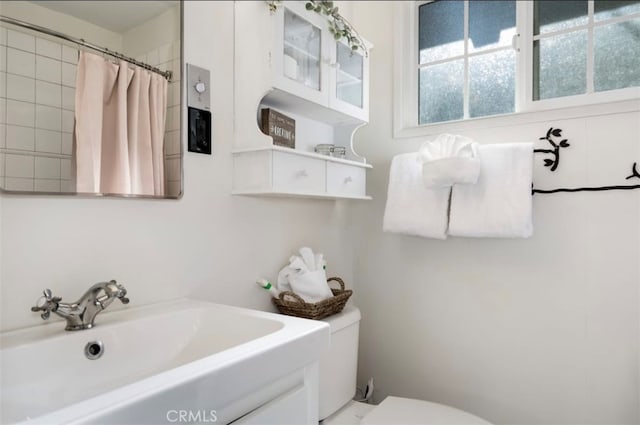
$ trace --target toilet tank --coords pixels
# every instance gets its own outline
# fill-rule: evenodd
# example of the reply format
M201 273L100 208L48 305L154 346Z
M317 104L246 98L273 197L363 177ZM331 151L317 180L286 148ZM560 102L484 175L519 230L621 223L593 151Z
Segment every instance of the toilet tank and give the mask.
M329 324L331 333L330 348L321 356L319 364L320 385L319 392L319 419L324 419L337 411L354 397L356 389L357 358L358 354L359 323L361 318L360 310L353 306L346 306L341 313L322 319Z

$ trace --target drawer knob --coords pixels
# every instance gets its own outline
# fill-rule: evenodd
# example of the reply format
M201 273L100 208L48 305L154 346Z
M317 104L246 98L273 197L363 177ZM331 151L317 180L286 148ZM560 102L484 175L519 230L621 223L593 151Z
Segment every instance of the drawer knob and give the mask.
M308 177L308 175L307 171L303 169L304 170L301 170L296 173L296 177L301 178Z
M349 176L345 178L344 181L345 184L352 182L353 180L351 176Z

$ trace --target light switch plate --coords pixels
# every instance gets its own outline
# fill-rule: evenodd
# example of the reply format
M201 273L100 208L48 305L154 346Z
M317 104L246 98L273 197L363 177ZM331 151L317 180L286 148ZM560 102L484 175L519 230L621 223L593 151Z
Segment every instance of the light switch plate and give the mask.
M187 103L188 107L194 108L207 111L210 111L210 98L211 94L210 77L210 72L206 69L198 67L192 64L187 64Z

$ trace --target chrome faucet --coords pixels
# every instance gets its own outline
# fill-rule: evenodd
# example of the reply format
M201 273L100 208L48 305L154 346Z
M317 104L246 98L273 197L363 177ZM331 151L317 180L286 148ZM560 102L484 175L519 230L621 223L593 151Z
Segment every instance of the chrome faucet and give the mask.
M35 306L30 309L34 312L42 311L41 318L44 320L49 319L51 311L67 321L66 330L79 330L92 328L94 325L94 320L96 316L110 305L115 299L119 299L123 304L128 304L129 300L126 296L127 292L125 288L114 280L107 282L100 282L93 285L77 302L71 303L62 303L60 297L53 297L51 289L44 289L43 296L39 298Z

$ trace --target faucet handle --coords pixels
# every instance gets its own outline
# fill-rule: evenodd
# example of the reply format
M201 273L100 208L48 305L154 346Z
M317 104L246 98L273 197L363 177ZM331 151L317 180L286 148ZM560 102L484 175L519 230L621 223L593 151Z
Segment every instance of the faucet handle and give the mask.
M120 301L123 303L121 304L128 304L130 301L128 297L126 297L127 292L126 288L123 287L125 286L119 285L120 290L117 296Z
M50 289L45 289L42 296L37 300L35 306L31 307L31 311L35 312L42 311L41 317L44 321L48 319L51 311L56 311L58 307L58 302L61 301L61 297L54 297Z
M127 291L125 287L121 284L117 283L117 281L116 280L112 280L109 282L116 285L118 289L118 294L117 292L116 296L122 303L123 304L128 304L130 301L128 297L126 297Z

